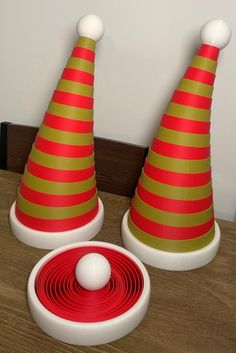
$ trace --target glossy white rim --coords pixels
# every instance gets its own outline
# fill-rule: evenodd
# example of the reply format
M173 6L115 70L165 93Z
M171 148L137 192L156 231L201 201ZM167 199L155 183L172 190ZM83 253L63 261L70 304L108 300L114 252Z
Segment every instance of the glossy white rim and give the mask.
M15 211L15 201L12 206L10 212L10 224L13 234L21 241L26 244L36 248L49 249L54 249L64 245L80 241L86 241L92 239L100 230L103 224L104 218L104 209L101 199L98 200L99 206L98 212L94 219L82 227L67 231L59 232L47 232L35 230L28 227L24 225L16 218Z
M84 345L93 345L104 344L118 339L126 335L136 327L142 320L147 310L150 296L150 281L149 276L144 266L139 259L125 249L115 245L107 243L95 241L90 241L88 242L76 243L58 248L43 257L36 265L31 272L28 282L27 292L29 309L35 322L37 323L39 327L49 335L57 339L71 344ZM43 265L51 258L57 254L69 249L84 246L100 246L116 250L132 259L138 266L143 274L144 282L144 289L139 299L132 308L123 314L113 319L95 323L80 323L66 320L55 315L49 311L42 305L37 296L35 290L35 280L38 272Z
M189 252L169 252L160 250L149 246L145 244L140 241L133 235L129 229L128 224L128 217L129 209L123 217L122 226L122 239L124 244L126 248L138 257L144 263L157 268L174 271L183 271L196 269L203 266L207 265L216 255L220 244L220 230L218 225L215 221L215 235L213 241L205 247L201 249L195 251Z

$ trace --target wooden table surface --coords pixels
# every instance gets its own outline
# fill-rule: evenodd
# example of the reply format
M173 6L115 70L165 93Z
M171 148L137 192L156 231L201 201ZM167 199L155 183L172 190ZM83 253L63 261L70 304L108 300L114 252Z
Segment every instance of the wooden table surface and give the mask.
M217 256L208 266L194 271L182 272L173 272L156 269L147 266L151 281L151 299L149 309L142 323L132 332L127 336L115 342L106 345L90 347L74 346L60 342L46 335L32 320L27 306L26 293L27 278L36 262L49 251L32 248L21 243L11 234L8 219L9 208L15 199L20 176L21 175L0 170L0 352L17 353L67 353L71 352L116 353L159 353L236 353L236 343L235 339L236 325L235 305L236 301L235 271L236 265L236 223L219 221L222 233L221 247ZM105 220L103 228L95 239L122 245L120 237L120 225L122 217L130 202L128 198L101 192L100 196L104 203L105 209Z

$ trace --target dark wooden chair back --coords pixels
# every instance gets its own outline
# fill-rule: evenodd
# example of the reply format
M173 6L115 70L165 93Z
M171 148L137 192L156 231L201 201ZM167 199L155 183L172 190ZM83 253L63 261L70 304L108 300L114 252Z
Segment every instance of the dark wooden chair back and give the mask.
M137 183L147 152L149 148L120 142L102 138L95 137L95 156L97 185L99 190L125 196L131 197L134 193ZM37 127L15 124L7 122L2 122L1 127L0 154L0 168L15 172L22 173L36 135L38 131Z

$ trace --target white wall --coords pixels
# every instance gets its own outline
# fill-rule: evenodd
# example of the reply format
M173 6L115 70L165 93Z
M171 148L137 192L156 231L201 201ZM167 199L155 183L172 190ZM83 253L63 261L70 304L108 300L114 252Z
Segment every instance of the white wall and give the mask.
M170 96L190 60L198 44L199 27L207 20L214 18L223 18L230 24L235 34L230 44L222 53L220 57L214 96L212 120L212 148L214 192L216 215L222 218L235 220L236 182L236 163L235 159L236 141L236 65L236 50L235 46L236 28L235 22L236 4L234 0L215 1L209 0L99 0L0 0L0 87L1 119L31 125L39 125L51 95L76 39L75 25L79 17L85 14L94 13L101 16L106 26L106 35L98 45L96 67L95 113L95 135L143 145L149 144Z

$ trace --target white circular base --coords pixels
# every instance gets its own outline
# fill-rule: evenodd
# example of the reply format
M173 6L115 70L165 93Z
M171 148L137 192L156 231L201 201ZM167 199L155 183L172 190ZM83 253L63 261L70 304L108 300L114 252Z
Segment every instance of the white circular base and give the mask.
M126 335L136 327L142 320L147 310L150 296L150 280L147 272L143 264L132 254L125 249L118 246L107 243L93 241L88 242L82 242L64 246L49 253L40 260L33 269L29 278L27 292L29 309L34 320L42 330L52 337L67 343L81 345L95 345L104 344L118 339ZM37 296L35 290L35 280L39 270L49 259L65 250L85 246L100 246L115 250L129 257L137 264L143 275L144 283L144 289L139 299L131 309L113 319L94 323L83 323L71 321L61 318L50 312L42 305Z
M101 200L99 198L99 207L98 212L95 218L91 221L85 225L79 228L73 229L68 231L56 232L48 232L36 230L30 228L24 225L16 218L15 211L15 201L13 204L10 211L10 223L11 229L14 235L21 241L26 244L36 248L47 249L54 249L60 246L80 241L86 241L91 239L98 233L101 228L103 224L104 216L104 208Z
M195 251L189 252L169 252L160 250L149 246L145 244L140 241L133 235L129 229L128 224L128 210L123 218L122 225L122 239L124 244L126 248L137 256L140 260L149 265L155 267L162 269L174 271L183 271L196 269L206 265L215 257L219 247L220 243L220 230L218 225L215 221L215 236L211 243L205 247L201 249Z

